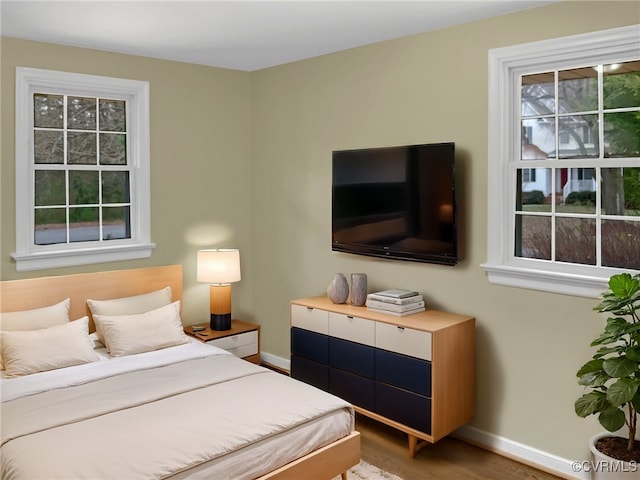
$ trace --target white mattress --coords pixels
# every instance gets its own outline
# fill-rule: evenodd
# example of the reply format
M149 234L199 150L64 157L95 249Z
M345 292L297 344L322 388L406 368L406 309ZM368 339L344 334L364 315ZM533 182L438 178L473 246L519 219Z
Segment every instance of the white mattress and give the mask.
M273 408L278 401L275 391L290 385L305 398L301 407L310 405L306 399L318 397L318 406L325 400L340 407L309 416L308 411L290 428L276 432L249 432L246 425L236 430L229 428L229 439L204 437L197 445L214 442L227 453L209 458L202 457L201 461L190 460L187 466L175 469L158 477L151 476L146 478L169 478L250 479L260 476L333 441L348 435L354 428L353 410L350 405L330 395L263 368L249 364L216 347L197 342L153 352L114 359L110 359L103 351L103 361L10 379L1 379L2 413L15 411L8 407L15 405L15 401L25 403L35 405L39 399L74 389L84 385L118 381L114 378L132 372L144 372L140 378L156 377L161 370L172 368L175 363L185 366L204 358L213 358L206 365L223 365L224 369L232 370L236 367L246 375L239 384L245 383L238 391L239 412L234 412L239 424L255 415L272 416L275 411L260 413L264 409ZM15 422L2 422L3 444L1 454L3 479L19 478L22 474L18 466L23 460L14 458L13 451L39 444L28 442L29 432L17 434L12 433L23 427ZM181 403L175 414L178 418L184 417L183 429L191 429L189 421L195 421L193 429L217 423L215 404L209 411L200 404L197 412L189 412ZM231 390L231 382L221 378L220 383L224 386L218 398L233 398L235 390ZM110 476L98 477L90 469L91 459L87 459L89 467L77 478L115 478ZM44 462L46 458L36 452L26 452L31 463L35 457ZM292 401L287 408L294 409L286 415L294 415L296 402ZM228 440L234 447L230 449L223 445ZM100 402L89 402L96 409ZM176 431L175 418L168 418L174 422L173 427ZM98 420L107 415L97 414ZM181 396L169 392L167 396ZM261 390L270 394L261 396ZM193 397L201 392L197 388ZM225 429L237 422L230 422ZM125 413L133 408L125 407Z

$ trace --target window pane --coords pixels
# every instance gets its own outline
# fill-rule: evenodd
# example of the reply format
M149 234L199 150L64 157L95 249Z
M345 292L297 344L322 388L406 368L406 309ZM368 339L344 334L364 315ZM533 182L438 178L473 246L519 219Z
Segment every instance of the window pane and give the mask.
M560 180L562 194L556 207L556 211L561 213L596 214L596 190L595 169L591 168L565 168L563 169L558 169Z
M90 133L68 132L67 137L67 160L69 164L75 164L96 165L97 160L96 133Z
M34 243L38 245L45 245L63 243L67 243L66 232L66 210L63 208L55 208L51 209L35 209Z
M605 157L633 157L640 156L640 112L618 112L614 113L604 113L604 133Z
M63 131L56 131L36 130L34 133L34 162L37 164L64 164L64 148Z
M597 110L598 106L598 92L597 71L590 67L570 70L566 70L558 72L558 94L559 112L564 113L581 112L586 111Z
M37 170L35 173L35 206L66 205L65 171Z
M96 241L100 239L99 217L99 211L97 207L81 207L77 208L69 208L69 242L92 241Z
M567 139L567 142L563 142L562 148L559 153L559 158L578 158L599 157L598 128L599 123L597 115L576 115L559 118L559 136Z
M623 178L625 201L625 214L628 216L640 216L640 167L635 168L623 168Z
M550 114L555 113L554 72L540 74L528 75L522 77L521 96L522 100L522 116L532 116Z
M107 134L101 133L99 138L100 142L100 164L105 165L127 165L126 150L126 135L120 134Z
M516 200L517 210L528 212L534 211L539 212L550 212L551 209L548 197L551 193L550 189L551 187L550 181L551 169L543 168L527 168L518 170L519 180L519 187Z
M563 218L561 217L556 219L556 260L562 262L567 262L579 264L596 265L596 224L594 219L574 218Z
M128 203L130 198L129 179L129 172L125 171L110 171L102 173L102 203Z
M615 215L640 216L640 168L602 168L602 195L601 200L603 213L607 215Z
M67 128L71 129L86 130L96 130L96 98L68 97L67 116Z
M125 102L123 101L100 99L99 103L100 121L100 130L105 131L126 132Z
M634 222L610 220L602 221L602 265L610 267L626 268L640 270L640 222Z
M52 95L36 93L34 96L34 127L55 128L63 129L63 119L64 99L62 95Z
M538 216L516 215L516 250L515 255L526 258L549 260L551 259L551 218L544 216Z
M603 84L604 96L603 101L605 109L632 107L640 107L640 61L635 61L619 64L603 65Z
M69 171L69 205L79 205L98 204L98 172L94 171Z
M103 210L103 240L131 238L130 223L130 207L105 207Z
M555 126L554 122L547 119L528 119L522 121L522 146L521 159L528 160L547 159L549 152L555 151Z

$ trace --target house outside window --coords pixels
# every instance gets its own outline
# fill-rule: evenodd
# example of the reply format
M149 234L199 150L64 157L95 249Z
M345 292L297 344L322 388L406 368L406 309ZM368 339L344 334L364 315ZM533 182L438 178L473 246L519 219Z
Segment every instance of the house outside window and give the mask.
M609 276L620 271L640 272L640 46L637 41L640 27L636 26L498 49L490 51L489 185L488 258L484 265L491 283L595 297L605 289Z
M12 255L16 262L17 271L23 271L148 257L154 245L150 242L149 179L149 90L146 82L26 68L18 68L16 72L16 252Z

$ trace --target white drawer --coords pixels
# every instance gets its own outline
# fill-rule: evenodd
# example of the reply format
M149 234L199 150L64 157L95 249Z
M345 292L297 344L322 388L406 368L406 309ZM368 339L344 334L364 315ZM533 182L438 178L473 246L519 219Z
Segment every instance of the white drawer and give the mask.
M375 347L430 361L432 356L432 342L431 333L397 326L380 322L376 322L375 329Z
M339 314L331 312L329 314L329 335L335 337L351 341L370 346L374 346L375 342L375 322L370 320L343 314Z
M329 331L328 311L294 304L291 307L291 322L292 326L301 328L323 334L328 335Z
M258 344L253 342L252 344L244 345L228 349L229 352L238 357L242 358L258 354Z
M211 344L223 349L228 350L248 345L252 345L255 344L257 351L258 337L258 330L252 331L235 335L224 337L206 342L209 344Z

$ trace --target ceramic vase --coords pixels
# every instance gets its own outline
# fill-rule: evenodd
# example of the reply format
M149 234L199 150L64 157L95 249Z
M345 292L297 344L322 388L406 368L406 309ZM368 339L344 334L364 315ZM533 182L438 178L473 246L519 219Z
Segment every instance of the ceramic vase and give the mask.
M367 293L367 275L363 273L352 273L351 276L351 294L350 303L355 306L361 306L365 305L366 301Z
M336 273L332 281L329 285L327 289L327 294L329 298L333 303L340 304L345 303L349 295L349 286L345 277L342 273Z

